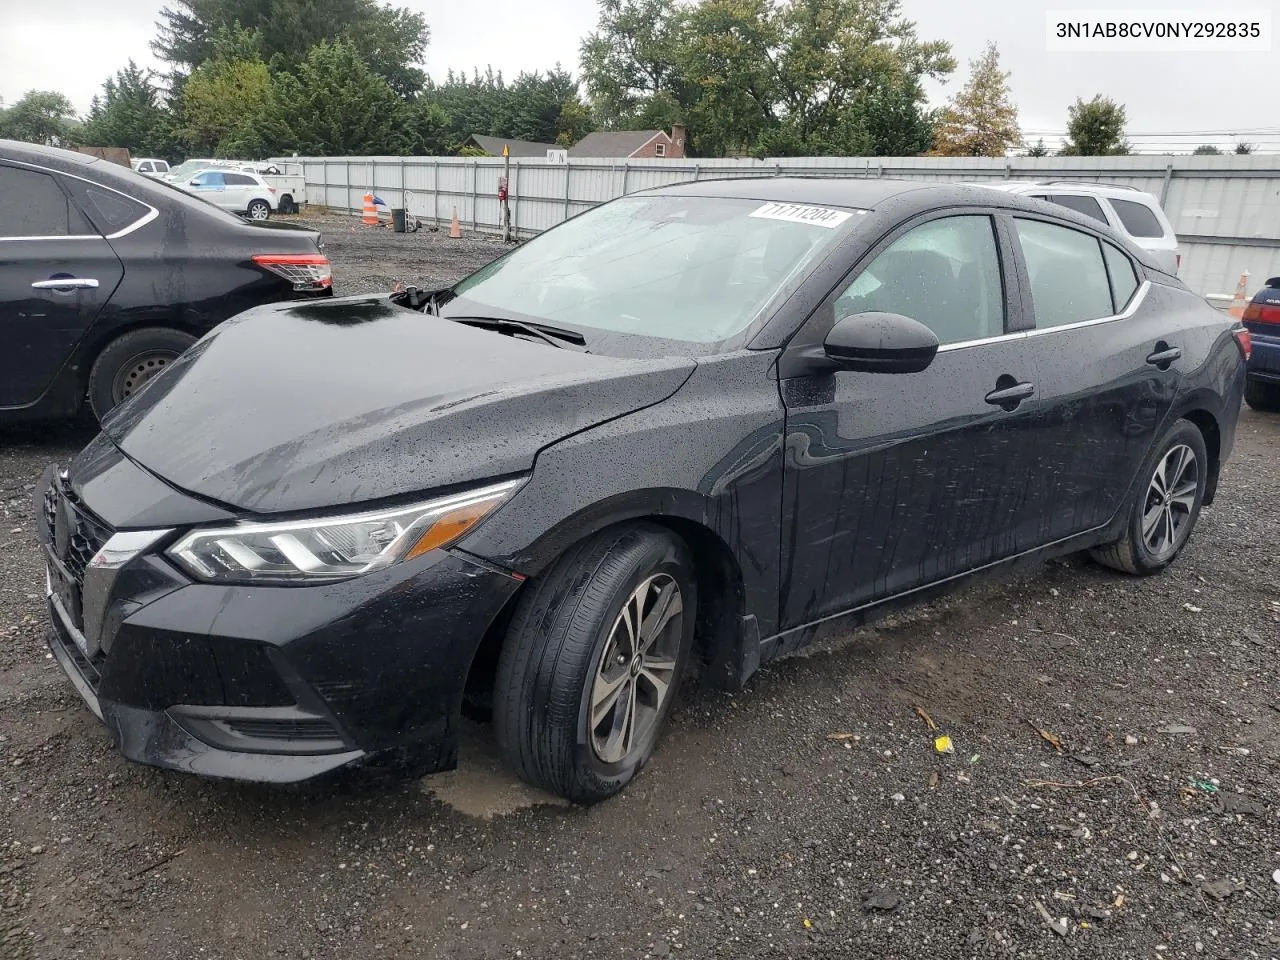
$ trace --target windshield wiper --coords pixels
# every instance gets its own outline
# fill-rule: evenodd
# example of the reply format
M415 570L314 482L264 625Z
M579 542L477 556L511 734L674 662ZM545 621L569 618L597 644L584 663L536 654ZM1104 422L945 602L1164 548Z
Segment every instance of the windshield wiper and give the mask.
M556 347L563 348L575 347L585 352L586 339L580 332L534 322L495 317L462 316L458 317L451 316L444 319L480 328L511 333L524 333Z

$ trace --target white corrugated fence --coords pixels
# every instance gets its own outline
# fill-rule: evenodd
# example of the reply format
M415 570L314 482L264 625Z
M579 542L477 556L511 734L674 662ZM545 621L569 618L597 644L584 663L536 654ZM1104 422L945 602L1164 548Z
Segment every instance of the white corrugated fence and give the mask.
M1280 156L1256 155L1215 157L945 158L816 157L812 158L639 160L573 159L563 163L513 157L509 185L512 225L517 235L526 238L592 206L640 189L702 179L778 175L873 177L958 181L1019 179L1099 181L1135 187L1158 196L1181 241L1183 281L1202 294L1231 294L1242 271L1250 271L1250 294L1268 277L1280 275ZM302 165L310 202L340 211L359 212L364 194L372 190L391 207L405 207L410 215L428 223L448 225L455 209L465 231L491 233L500 230L500 207L497 192L504 165L501 158L389 157L276 157L276 161Z

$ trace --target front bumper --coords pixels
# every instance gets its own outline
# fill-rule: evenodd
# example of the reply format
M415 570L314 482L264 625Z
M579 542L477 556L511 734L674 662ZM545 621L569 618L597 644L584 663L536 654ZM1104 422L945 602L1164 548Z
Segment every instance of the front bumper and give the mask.
M58 578L80 565L59 563L59 542L68 539L42 512L39 528L52 572L49 581L50 649L90 708L102 719L119 750L131 760L204 775L261 782L292 783L377 757L396 756L421 773L450 769L456 764L458 721L467 675L479 644L521 583L516 577L464 554L441 551L353 580L307 587L225 586L193 582L155 551L134 558L113 578L99 630L84 630L86 616ZM37 502L57 477L46 473Z

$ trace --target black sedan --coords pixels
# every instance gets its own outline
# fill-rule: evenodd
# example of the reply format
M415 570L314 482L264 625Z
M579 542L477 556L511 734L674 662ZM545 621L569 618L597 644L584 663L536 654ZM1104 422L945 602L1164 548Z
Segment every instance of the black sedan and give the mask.
M86 399L99 417L132 393L218 323L253 306L289 299L331 295L330 268L316 232L284 224L250 223L161 182L85 154L0 139L0 422L74 416Z
M504 756L524 779L578 801L598 801L620 790L651 756L683 675L698 660L712 683L740 687L764 661L803 645L817 626L840 616L855 620L976 572L1082 550L1129 574L1156 574L1182 550L1231 450L1244 383L1244 332L1102 224L1048 204L971 188L875 180L712 181L632 195L592 210L518 248L448 289L260 308L220 326L105 421L103 433L67 467L51 467L38 490L55 655L128 758L214 776L284 782L390 757L426 772L453 766L463 700L488 699Z

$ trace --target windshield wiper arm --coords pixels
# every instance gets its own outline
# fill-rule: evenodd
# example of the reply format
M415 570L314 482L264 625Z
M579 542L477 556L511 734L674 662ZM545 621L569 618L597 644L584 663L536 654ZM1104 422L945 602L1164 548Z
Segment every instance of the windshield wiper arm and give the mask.
M580 348L585 348L586 338L579 332L550 325L498 317L452 316L444 319L468 325L505 332L521 332L535 337L553 346L564 348L570 345Z

